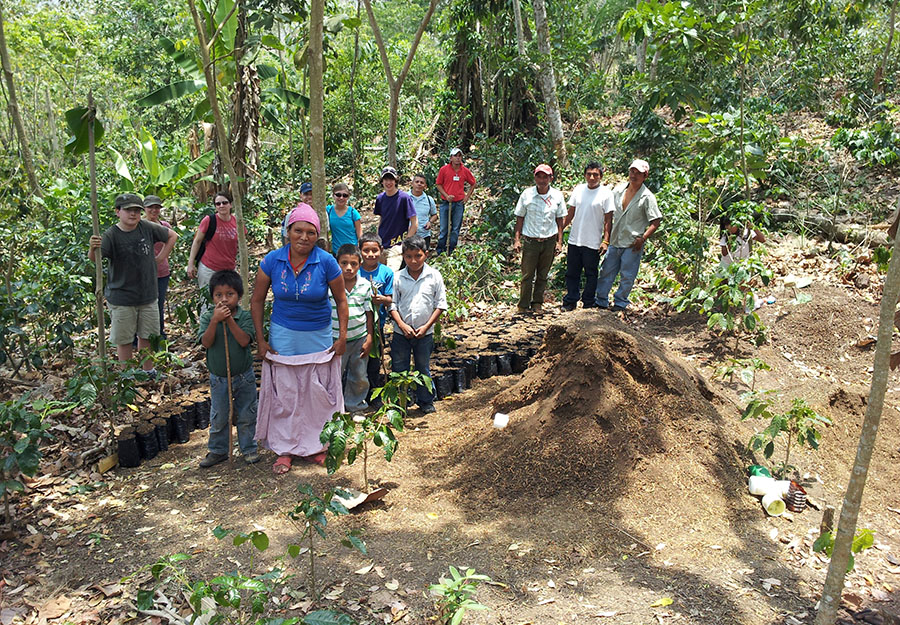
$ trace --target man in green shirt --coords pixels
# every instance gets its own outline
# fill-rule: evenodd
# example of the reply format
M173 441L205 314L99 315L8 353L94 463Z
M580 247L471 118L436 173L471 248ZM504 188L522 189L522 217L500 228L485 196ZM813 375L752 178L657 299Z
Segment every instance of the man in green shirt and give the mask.
M628 298L638 272L645 243L653 234L659 226L662 216L653 193L643 185L649 173L649 165L645 160L637 159L630 164L628 184L619 188L614 191L614 205L613 222L607 254L602 264L596 294L596 303L599 308L609 309L609 292L617 275L621 277L619 287L615 293L613 311L620 312L626 309L629 302Z

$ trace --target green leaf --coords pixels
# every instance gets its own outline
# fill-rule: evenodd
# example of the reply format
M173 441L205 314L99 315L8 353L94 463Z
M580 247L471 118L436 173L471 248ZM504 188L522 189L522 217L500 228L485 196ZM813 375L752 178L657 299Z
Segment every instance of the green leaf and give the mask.
M154 598L155 590L142 589L138 589L137 593L136 606L139 610L148 610L152 608L154 604Z
M346 538L340 542L346 547L356 549L364 555L367 555L367 549L365 543L356 535L351 532L347 534Z
M235 4L235 0L217 0L214 16L214 29L218 29L223 24L220 34L219 39L222 43L226 52L232 52L234 49L237 26L237 11L231 12ZM212 32L208 34L211 36Z
M286 49L280 40L274 35L267 33L262 36L261 41L263 45L273 49L282 51Z
M228 535L229 531L225 529L220 526L216 526L212 531L213 535L220 540L224 538Z
M348 616L332 610L317 610L308 614L302 618L303 625L353 625L352 619Z
M293 558L295 558L299 556L301 548L300 546L295 544L290 544L287 549L288 555Z
M142 107L150 107L155 106L184 97L205 88L206 84L205 80L190 80L178 81L164 86L149 94L135 101L135 104Z
M813 545L814 552L824 552L828 553L832 545L834 540L832 532L825 532L817 538Z
M71 154L81 154L89 151L89 130L88 109L85 107L77 107L66 111L65 116L68 128L71 135L65 146L65 152ZM94 138L95 146L99 145L102 141L104 130L102 123L95 118L93 122L94 126Z
M268 95L279 101L283 102L304 110L308 110L309 106L309 98L301 93L278 86L267 88L262 94Z
M143 126L138 133L138 146L140 150L141 158L148 176L154 184L158 183L160 176L160 164L158 158L158 147L156 141Z
M256 67L257 73L260 80L265 80L277 77L280 73L278 69L272 65L264 64L258 64ZM265 39L265 36L262 38Z
M261 531L256 531L251 534L251 541L256 548L260 551L264 551L268 548L269 544L269 539L266 533Z

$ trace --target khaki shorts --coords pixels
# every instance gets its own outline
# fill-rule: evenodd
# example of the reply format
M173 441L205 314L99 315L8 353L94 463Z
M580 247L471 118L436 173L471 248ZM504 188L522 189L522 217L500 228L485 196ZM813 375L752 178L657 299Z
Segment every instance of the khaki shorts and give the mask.
M123 306L108 304L111 318L110 340L115 346L131 344L135 336L147 340L151 335L160 333L158 304L155 300L147 304L139 306Z

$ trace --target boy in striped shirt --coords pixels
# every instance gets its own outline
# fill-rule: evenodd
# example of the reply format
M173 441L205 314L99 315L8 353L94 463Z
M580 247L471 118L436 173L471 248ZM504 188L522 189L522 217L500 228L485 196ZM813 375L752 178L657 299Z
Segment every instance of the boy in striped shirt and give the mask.
M342 370L344 405L347 412L361 411L367 408L366 398L369 388L367 373L367 364L374 339L374 313L372 305L372 286L367 279L357 276L362 259L359 248L352 244L344 244L338 249L337 260L342 272L349 310L346 351L342 356ZM333 297L329 294L332 304L332 326L335 339L339 334L339 323Z

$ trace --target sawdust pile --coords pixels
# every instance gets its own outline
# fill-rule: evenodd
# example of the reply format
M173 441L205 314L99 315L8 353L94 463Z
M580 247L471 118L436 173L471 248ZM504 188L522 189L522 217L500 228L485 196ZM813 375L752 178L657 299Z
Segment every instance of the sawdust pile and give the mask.
M665 492L667 498L682 490L712 498L706 505L718 503L711 500L736 497L744 486L738 445L713 402L717 397L689 364L665 352L655 340L622 323L611 314L579 311L548 327L542 347L519 382L496 395L486 421L497 411L511 414L508 428L470 427L454 432L445 457L455 461L445 464L457 488L472 491L490 491L490 495L502 499L523 496L550 496L565 491L577 491L580 495L607 498L646 493L646 504Z

